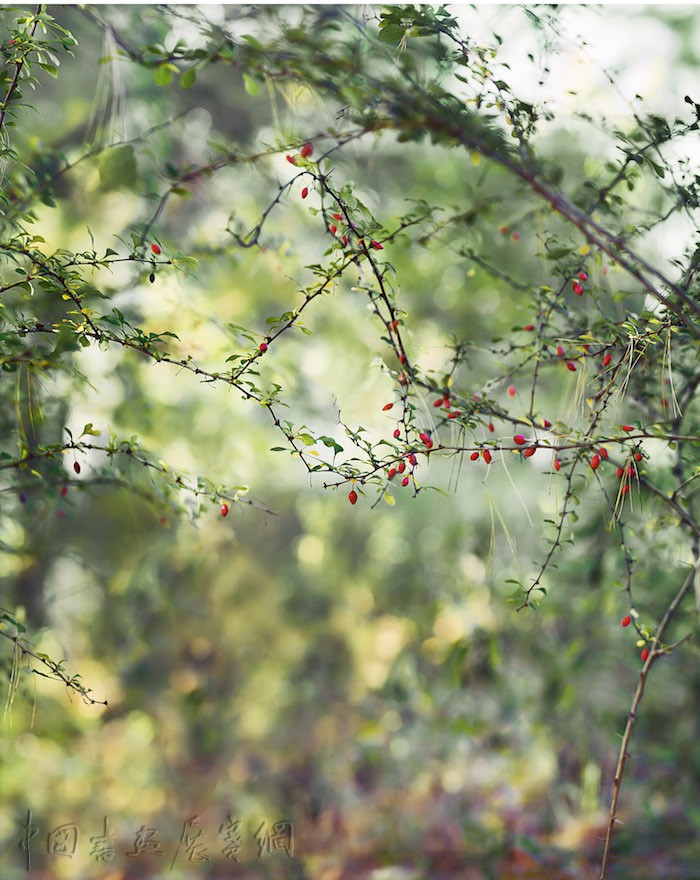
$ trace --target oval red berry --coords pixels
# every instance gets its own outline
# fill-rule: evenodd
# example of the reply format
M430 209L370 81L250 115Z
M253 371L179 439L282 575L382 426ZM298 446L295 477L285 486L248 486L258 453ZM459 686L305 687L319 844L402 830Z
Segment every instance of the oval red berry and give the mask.
M606 353L603 359L603 366L606 367L611 363L612 358L610 353Z
M358 497L357 493L355 490L351 490L348 495L348 499L352 506L353 505L357 503Z
M259 345L259 351L263 353L267 351L268 347L267 343L264 342Z
M573 362L569 361L567 363L566 361L566 366L569 371L575 372L577 368L575 364Z
M475 461L478 460L479 456L479 452L476 451L471 453L470 458L471 461Z
M507 388L507 393L509 397L514 397L516 396L517 390L515 386L512 385Z
M587 273L583 271L581 271L578 276L581 281L586 281L588 278Z
M520 434L518 434L514 436L514 442L518 445L523 445L527 442L525 437Z
M311 155L313 151L313 146L309 143L305 143L302 147L300 151L301 156L306 158Z
M308 187L304 187L301 192L301 197L302 199L306 199L308 195L309 192Z
M228 504L224 502L221 506L220 511L222 517L226 517L228 514L230 509Z
M387 411L392 409L394 404L390 402L390 403L385 404L382 409L384 410L382 411Z
M526 457L531 457L535 453L537 449L537 445L534 445L529 447L525 450L524 455Z
M80 464L76 461L73 466L74 471L76 474L80 474L81 470L81 468Z
M645 648L641 653L641 659L644 664L647 660L649 656L649 650Z
M488 429L490 432L494 432L495 430L493 423L489 423L488 428Z
M492 459L492 455L488 449L482 451L482 456L484 460L487 464L490 464Z
M557 347L556 352L558 356L563 357L565 353L564 348L560 345L558 346Z
M599 456L600 455L601 459L607 459L608 457L608 452L606 448L605 447L601 447L598 451Z
M590 463L591 469L595 470L599 467L600 463L601 460L599 455L596 454L592 456Z
M398 439L400 436L400 431L398 428L394 430L393 435L395 439Z
M556 471L559 471L561 466L561 463L559 459L555 459L554 462L554 467Z
M632 620L631 616L628 615L623 618L621 622L621 625L623 628L629 626Z
M419 438L428 449L432 448L433 444L432 439L428 435L424 433L420 433Z
M391 467L393 468L390 468L387 475L389 479L393 478L396 475L397 471L395 467Z
M583 288L581 284L577 281L575 281L572 285L572 289L575 294L579 296L583 295Z
M621 467L617 467L616 471L616 475L618 479L622 478L624 474L624 469Z
M634 430L634 426L628 425L622 425L621 427L622 431L623 431L628 433L633 431Z
M162 251L161 247L156 243L152 243L150 247L151 247L151 251L156 255L161 255Z
M404 486L404 487L408 485L410 480L409 476L407 474L402 480L402 486Z
M528 324L523 327L524 332L525 331L531 332L535 330L535 326L531 324Z
M398 465L398 472L403 474L404 470L405 472L406 466L405 462L401 461Z

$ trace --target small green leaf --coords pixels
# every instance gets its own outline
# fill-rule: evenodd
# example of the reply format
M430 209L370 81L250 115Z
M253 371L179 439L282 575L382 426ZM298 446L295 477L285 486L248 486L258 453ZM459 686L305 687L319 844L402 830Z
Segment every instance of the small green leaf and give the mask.
M163 87L169 85L173 79L174 65L163 63L154 69L153 75L156 85Z
M248 74L244 72L243 75L243 79L245 90L247 94L253 97L258 95L260 91L260 86L259 82Z
M180 87L184 89L188 89L192 87L195 83L196 79L196 71L194 67L193 67L186 70L181 74L179 82Z
M314 439L311 435L305 433L300 435L300 438L305 446L310 446L314 445L316 441Z

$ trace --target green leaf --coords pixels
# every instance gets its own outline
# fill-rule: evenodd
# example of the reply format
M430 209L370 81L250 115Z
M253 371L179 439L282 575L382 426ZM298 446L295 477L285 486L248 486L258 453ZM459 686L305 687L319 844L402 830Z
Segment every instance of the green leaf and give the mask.
M260 85L258 81L245 72L244 71L243 76L244 87L247 94L253 97L258 95L260 91Z
M86 436L84 435L93 436L100 436L102 432L94 428L92 423L87 423L84 428L80 436Z
M196 79L196 71L194 67L193 67L186 70L181 74L179 82L180 87L184 89L188 89L192 87L195 83Z
M300 438L305 446L310 446L314 445L316 441L314 439L311 435L305 433L300 435Z
M154 69L153 75L156 85L163 87L169 85L173 78L173 74L178 70L172 64L164 63Z

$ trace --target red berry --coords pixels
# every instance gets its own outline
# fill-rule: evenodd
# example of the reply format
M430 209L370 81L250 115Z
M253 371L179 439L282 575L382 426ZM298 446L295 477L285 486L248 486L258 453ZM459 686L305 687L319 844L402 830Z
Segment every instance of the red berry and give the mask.
M569 361L567 363L566 361L566 366L569 371L575 372L577 368L576 369L576 365L573 362Z
M308 187L304 187L301 192L301 198L304 199L308 196L308 191L309 193Z
M151 246L151 251L156 255L160 255L162 251L160 246L156 243L152 243Z
M288 154L286 156L286 160L291 164L296 165L296 161L294 157Z
M406 464L403 460L398 465L398 471L399 473L403 473L406 469Z
M329 227L329 231L333 234L335 234L337 232L337 228L335 224L331 224Z
M552 427L552 422L547 419L543 419L543 427L547 429Z
M495 430L493 423L489 423L488 425L488 429L490 432L494 432Z
M598 451L599 455L600 455L601 459L607 459L608 457L608 452L606 448L605 447L601 447Z
M583 288L581 284L576 281L572 283L572 289L575 294L579 296L583 295Z
M394 430L393 435L395 439L398 439L400 436L400 431L398 428Z
M382 411L388 411L392 409L394 404L390 402L390 403L385 404L382 409L384 410Z
M454 419L459 417L461 413L459 412L461 411L454 411L449 413L448 412L447 418L450 419Z
M624 469L621 467L617 467L616 471L616 475L618 479L622 478L624 474Z
M583 345L583 349L587 352L591 351L590 350L590 344L587 343Z
M408 485L410 480L410 478L407 474L402 480L402 486L404 486L404 487Z
M578 276L581 281L586 281L588 278L587 274L585 271L581 271Z
M629 493L630 488L629 484L627 484L622 487L621 491L621 495L625 495Z
M599 455L595 454L594 454L591 459L590 465L593 470L595 470L599 467L600 463L601 460Z
M564 348L560 345L558 346L557 347L556 352L558 356L563 357L565 353Z
M442 396L441 398L437 399L433 402L433 406L435 407L439 407L443 405L444 399Z
M643 649L640 656L643 663L645 663L647 660L649 656L649 650L645 648L646 649Z
M419 433L419 437L426 447L430 449L433 445L433 441L428 435L424 433Z
M632 620L631 616L628 615L623 618L621 622L621 625L623 628L629 626Z
M492 455L488 449L486 449L482 451L482 456L484 460L487 464L490 464L492 459Z
M389 329L390 331L394 331L397 329L398 325L398 320L396 319L389 324Z
M606 367L611 363L612 358L610 353L606 353L604 356L603 361L603 366Z
M60 494L61 497L65 497L67 495L68 491L68 487L64 485L64 486L61 487Z
M622 431L623 431L628 433L633 431L634 430L634 426L628 425L622 425L621 427Z
M637 462L641 462L643 459L643 454L640 452L636 452L638 453L635 453L634 457Z
M531 457L535 453L537 449L537 445L532 445L525 450L524 455L526 457Z
M372 241L371 246L374 250L379 250L383 249L383 245L379 242L375 240L376 241Z
M526 439L523 435L519 434L518 434L514 436L514 442L518 445L523 445L526 443Z
M512 385L507 388L507 392L508 396L512 398L516 396L517 390L515 386Z
M507 234L509 231L509 227L505 225L501 225L499 228L499 233L503 235Z
M415 454L412 453L408 455L408 459L409 463L413 466L416 466L417 462L417 458L416 458Z
M313 151L313 147L310 143L306 143L301 147L300 153L303 158L308 158Z
M74 471L76 474L80 474L81 470L81 468L80 464L76 461L73 466Z
M263 353L267 351L268 347L267 343L263 342L259 345L259 351Z
M521 236L519 232L516 231L512 233L511 238L512 240L516 242L520 240Z
M397 469L395 467L391 467L393 468L390 468L387 475L389 479L393 478L396 474L397 473Z
M561 463L559 459L554 459L554 467L556 471L559 471L561 466Z
M470 458L471 461L475 461L478 460L479 456L479 452L475 451L476 452L471 453Z
M333 213L332 216L334 219L339 221L342 220L342 215L338 213Z
M633 465L629 465L627 469L627 474L630 478L631 477L635 475L635 469Z
M528 324L523 327L524 332L525 331L526 331L530 332L535 330L535 326L532 324Z
M229 511L229 504L225 502L221 504L220 512L222 517L226 517L228 515Z
M358 498L358 494L357 493L354 489L349 492L348 496L349 502L353 505L357 502Z

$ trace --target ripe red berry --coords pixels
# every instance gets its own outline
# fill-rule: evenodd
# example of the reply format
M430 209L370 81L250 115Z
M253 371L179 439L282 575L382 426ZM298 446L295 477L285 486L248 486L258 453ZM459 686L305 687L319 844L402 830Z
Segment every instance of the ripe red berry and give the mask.
M616 475L618 479L622 478L624 474L624 469L621 467L617 467L616 471Z
M537 445L532 445L525 450L524 455L526 457L531 457L535 453L537 449Z
M627 469L627 474L630 478L631 477L635 475L635 469L633 465L629 465Z
M403 473L406 469L406 464L403 460L398 465L398 471L399 473Z
M547 418L543 419L543 427L547 429L552 427L552 423Z
M563 357L565 353L565 352L564 348L560 345L558 346L557 347L556 352L558 356Z
M605 447L601 447L598 451L599 456L600 455L601 459L607 459L608 457L608 452L606 448Z
M398 320L396 319L389 324L389 329L390 331L394 331L397 329L398 325Z
M329 231L333 234L335 234L337 232L337 228L335 224L330 224L329 229Z
M80 464L76 461L73 466L74 471L76 474L80 474L81 470L81 468Z
M636 452L638 453L635 453L634 457L637 462L641 462L643 459L643 454L640 452Z
M419 437L426 447L430 449L433 445L433 441L428 435L424 433L419 433Z
M532 324L528 324L523 327L524 332L525 331L526 331L530 332L535 330L535 326Z
M583 288L581 284L577 281L572 282L572 289L575 294L579 296L583 295Z
M221 504L220 512L222 517L226 517L228 515L229 511L229 504L225 502Z
M554 467L556 471L559 471L561 466L561 463L559 459L554 459Z
M393 468L390 468L387 475L389 479L393 478L396 474L397 473L397 469L395 467L391 467Z
M342 220L342 215L339 213L333 213L332 216L334 219L339 221Z
M390 402L390 403L385 404L382 409L384 410L382 411L388 411L392 409L394 404Z
M491 452L487 449L486 449L482 451L482 457L487 464L491 464L492 457Z
M575 372L577 368L576 369L576 365L572 362L567 360L566 365L566 366L569 371Z
M291 156L292 155L287 154L285 158L291 164L296 165L295 157Z
M470 458L471 461L475 461L478 460L479 456L479 452L475 451L476 452L471 453Z
M595 470L599 467L600 463L601 460L599 455L595 454L594 454L591 459L590 463L591 469Z
M348 243L348 239L346 235L343 235L342 238L342 243L344 247L346 247Z
M358 494L357 493L354 489L349 492L348 496L349 502L350 500L351 505L353 505L357 502L358 498Z
M415 467L417 463L417 459L415 455L415 454L412 453L408 455L408 460L411 465Z
M631 616L628 615L623 618L621 622L621 625L623 628L629 626L632 620Z
M371 247L376 250L379 250L383 249L383 245L379 242L375 240L371 242Z
M307 197L309 192L308 187L304 187L301 192L301 198L304 199Z
M625 495L629 493L630 488L629 484L627 484L622 487L621 491L621 495Z
M156 255L160 255L162 251L160 246L156 243L152 243L150 247L151 247L151 251Z
M643 663L645 663L647 660L649 656L649 650L645 648L646 649L643 649L640 656Z
M263 353L267 351L268 347L267 343L263 342L259 345L259 351Z
M408 485L410 480L410 478L407 474L402 480L402 486L404 486L404 487Z
M395 439L398 439L400 436L400 431L398 428L394 430L393 435Z
M61 497L65 497L67 495L68 491L68 487L65 485L61 487L60 494Z
M633 431L634 430L634 426L628 425L622 425L621 427L622 431L623 431L628 433Z
M519 434L518 434L514 436L514 442L518 445L523 445L526 443L526 439L523 435Z
M313 151L313 147L310 143L306 143L301 147L300 153L303 158L307 158L311 155Z
M581 281L586 281L588 277L586 272L585 271L581 271L578 276Z
M448 412L447 418L450 419L454 419L459 417L461 413L459 412L461 411L453 411L449 413Z
M404 363L406 362L406 357L404 353L400 353L399 356L399 362L403 364Z
M507 388L507 393L509 397L514 397L516 396L517 390L515 386L512 385Z
M611 363L612 357L610 353L606 353L604 356L603 361L603 366L606 367Z
M437 399L433 402L433 406L435 407L439 407L443 405L444 399L442 396L441 398Z

